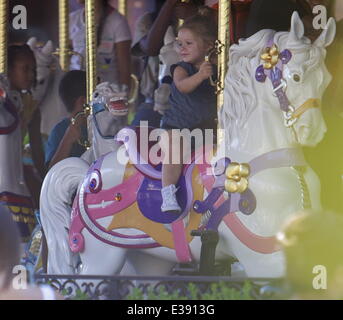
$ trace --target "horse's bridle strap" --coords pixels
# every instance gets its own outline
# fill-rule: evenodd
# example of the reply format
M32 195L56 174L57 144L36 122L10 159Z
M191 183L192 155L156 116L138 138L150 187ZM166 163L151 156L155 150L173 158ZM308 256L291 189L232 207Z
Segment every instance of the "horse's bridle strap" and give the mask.
M298 118L304 113L308 110L314 108L319 108L320 106L320 99L309 99L301 106L295 110L292 116L292 118Z

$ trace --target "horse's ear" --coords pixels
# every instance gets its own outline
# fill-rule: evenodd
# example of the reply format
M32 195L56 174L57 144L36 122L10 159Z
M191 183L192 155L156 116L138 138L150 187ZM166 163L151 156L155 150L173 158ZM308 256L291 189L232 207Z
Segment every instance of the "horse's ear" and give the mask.
M33 50L36 48L37 40L35 37L31 37L27 42L27 45Z
M336 31L336 23L334 19L334 18L331 17L328 21L324 29L320 35L313 44L319 47L326 47L330 45L333 41L335 37Z
M53 44L51 40L49 40L42 49L42 53L43 53L47 55L51 54L52 53L54 48L53 49Z
M304 25L298 13L297 11L293 12L291 20L291 27L288 40L288 43L293 42L297 42L302 38L303 38L305 32Z

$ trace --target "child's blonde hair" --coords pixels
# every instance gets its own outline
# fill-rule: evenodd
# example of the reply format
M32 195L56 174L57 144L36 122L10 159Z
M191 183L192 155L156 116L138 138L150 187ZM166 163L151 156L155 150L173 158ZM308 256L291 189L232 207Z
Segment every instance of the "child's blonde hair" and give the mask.
M183 24L178 28L178 31L185 29L189 30L201 38L204 42L209 43L213 45L217 38L217 17L216 10L210 8L205 6L199 8L199 10L197 14L185 20Z

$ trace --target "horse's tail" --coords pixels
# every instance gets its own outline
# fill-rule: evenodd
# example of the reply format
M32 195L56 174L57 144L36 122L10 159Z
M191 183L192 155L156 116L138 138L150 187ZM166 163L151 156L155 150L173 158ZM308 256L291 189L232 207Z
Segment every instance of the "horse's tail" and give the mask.
M71 209L73 198L77 190L89 167L87 162L79 158L68 158L58 163L50 169L44 180L41 192L40 201L40 208L42 225L47 240L48 250L48 274L73 274L74 270L73 255L69 248L68 237L68 232L70 225L70 221Z

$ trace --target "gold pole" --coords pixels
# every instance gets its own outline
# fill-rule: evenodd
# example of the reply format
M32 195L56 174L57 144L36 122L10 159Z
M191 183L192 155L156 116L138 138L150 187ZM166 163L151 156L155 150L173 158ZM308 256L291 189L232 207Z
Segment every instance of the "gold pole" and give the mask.
M218 112L222 108L224 101L224 92L225 76L227 71L228 57L228 51L230 44L230 22L231 4L231 0L219 0L218 25L218 39L216 43L218 55L218 70L217 93L217 108ZM220 129L218 132L218 145L222 140L222 134Z
M8 41L7 36L8 8L8 0L0 0L0 73L2 73L6 74L7 72L7 47Z
M178 19L178 27L181 27L183 25L184 21L184 19ZM181 3L189 3L190 0L181 0Z
M59 0L59 47L58 51L59 55L60 65L63 71L67 72L69 69L70 54L69 45L69 5L68 0Z
M125 0L118 0L118 9L119 13L123 15L125 17L127 17L127 1Z
M219 110L223 106L224 94L223 90L224 90L225 77L227 69L228 57L228 49L230 45L230 20L231 0L219 0L218 27L218 39L217 43L218 55L218 79L217 88L218 92L217 101L217 106Z
M92 95L96 87L97 79L96 61L97 41L97 36L95 16L95 0L86 0L85 3L86 28L86 62L87 84L87 104L92 100Z

